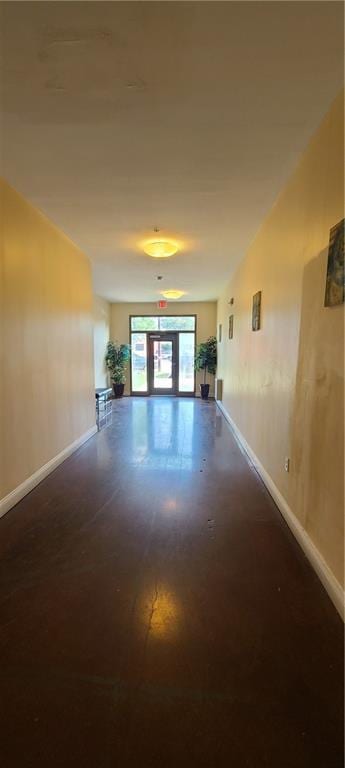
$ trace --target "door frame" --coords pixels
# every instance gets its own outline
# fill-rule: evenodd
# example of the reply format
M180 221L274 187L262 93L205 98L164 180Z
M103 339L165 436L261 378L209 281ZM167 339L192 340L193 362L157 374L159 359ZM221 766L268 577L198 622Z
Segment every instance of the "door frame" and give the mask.
M167 331L161 331L157 330L156 334L171 333L177 333L177 375L176 373L177 387L175 393L171 393L172 396L185 397L195 397L196 385L196 373L194 369L194 382L193 391L187 392L180 392L178 388L178 364L179 360L178 353L178 344L179 334L188 333L194 333L194 345L195 351L197 344L197 315L194 313L175 313L174 315L170 313L169 317L194 317L194 331L187 330ZM149 354L148 337L149 333L155 333L155 331L132 331L132 318L139 317L159 317L163 315L152 313L137 313L129 315L128 329L129 331L129 342L131 345L132 333L141 333L146 335L147 365L147 370L148 372L149 360ZM140 397L146 397L150 396L149 385L149 372L148 375L148 381L147 390L143 391L134 391L132 385L132 364L130 359L129 371L130 377L130 392L131 396Z
M178 390L178 333L173 331L152 331L147 333L147 350L148 372L148 395L176 395ZM164 342L165 341L172 341L172 389L154 387L154 359L153 348L155 340Z

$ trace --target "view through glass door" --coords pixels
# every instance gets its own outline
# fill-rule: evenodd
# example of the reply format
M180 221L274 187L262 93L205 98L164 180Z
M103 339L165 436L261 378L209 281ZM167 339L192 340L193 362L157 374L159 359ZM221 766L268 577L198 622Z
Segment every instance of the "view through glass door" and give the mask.
M177 389L176 374L176 352L177 338L176 334L171 334L164 333L160 334L149 334L149 394L175 394Z
M194 396L195 390L195 380L194 361L196 338L196 315L185 315L137 316L130 316L130 325L131 363L130 370L131 394L136 395L163 394Z

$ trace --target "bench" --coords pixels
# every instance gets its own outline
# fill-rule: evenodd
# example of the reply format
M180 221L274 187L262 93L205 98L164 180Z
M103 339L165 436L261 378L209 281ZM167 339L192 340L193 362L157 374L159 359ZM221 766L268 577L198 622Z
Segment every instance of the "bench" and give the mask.
M102 407L105 416L106 415L108 406L111 406L110 399L112 395L112 388L96 388L95 390L96 410L97 424L99 428L100 408Z

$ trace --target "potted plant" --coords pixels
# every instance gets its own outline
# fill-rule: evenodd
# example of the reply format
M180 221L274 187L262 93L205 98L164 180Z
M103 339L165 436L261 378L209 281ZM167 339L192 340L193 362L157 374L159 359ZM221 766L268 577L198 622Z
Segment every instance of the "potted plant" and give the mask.
M119 344L109 341L107 345L107 350L105 360L106 366L110 372L111 379L115 398L123 397L124 385L126 380L125 369L130 356L130 346L127 344Z
M208 399L209 393L209 384L206 383L206 376L207 372L214 375L216 373L217 357L217 340L215 336L211 336L204 342L200 343L197 347L195 359L195 371L204 371L204 382L200 384L201 398L205 400Z

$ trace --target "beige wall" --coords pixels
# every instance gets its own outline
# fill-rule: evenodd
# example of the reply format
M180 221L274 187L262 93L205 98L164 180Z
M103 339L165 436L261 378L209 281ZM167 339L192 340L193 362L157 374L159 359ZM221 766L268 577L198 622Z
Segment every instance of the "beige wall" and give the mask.
M110 303L101 297L95 295L93 301L93 315L94 349L94 371L95 387L98 388L109 386L109 379L107 370L105 364L105 356L107 343L110 337L110 328L111 316Z
M2 180L0 186L1 214L1 284L1 352L0 435L1 455L0 499L7 494L90 429L94 424L94 403L91 272L88 260L75 246L44 217Z
M111 305L111 334L112 340L121 343L129 343L129 315L149 314L158 315L176 315L197 314L197 331L196 338L197 344L205 340L210 336L216 334L216 315L217 307L216 302L179 302L169 302L167 310L159 310L156 303L115 303ZM210 394L213 395L214 391L214 378L208 375L208 380L210 384ZM199 395L199 383L202 379L202 374L198 374L196 379L197 391ZM129 375L128 373L125 392L129 393L130 389L129 384Z
M339 582L343 582L343 462L344 306L324 308L324 298L329 229L344 217L343 190L343 104L340 96L326 117L303 157L296 171L260 230L242 263L228 285L218 303L218 321L227 329L229 313L234 313L234 339L229 341L225 332L219 348L218 376L224 379L223 405L324 558ZM262 329L257 332L251 332L251 306L253 293L262 289ZM284 471L284 457L290 457L290 473ZM235 300L231 312L227 302L232 296Z

